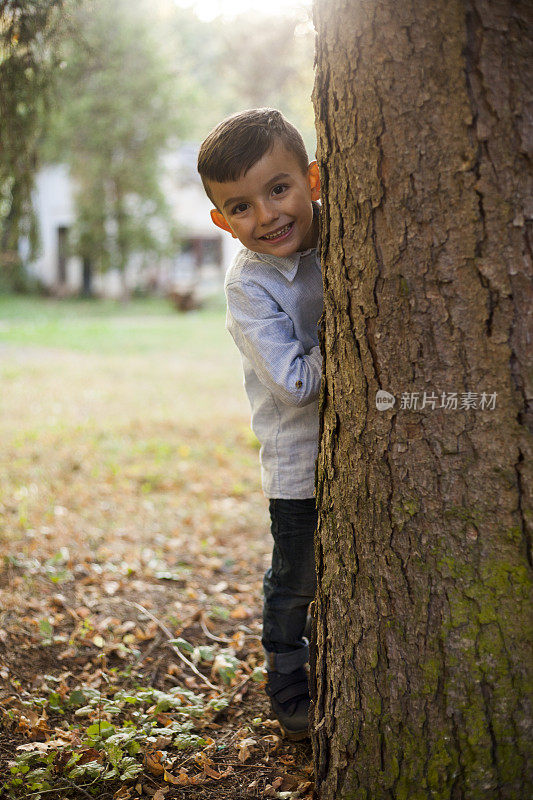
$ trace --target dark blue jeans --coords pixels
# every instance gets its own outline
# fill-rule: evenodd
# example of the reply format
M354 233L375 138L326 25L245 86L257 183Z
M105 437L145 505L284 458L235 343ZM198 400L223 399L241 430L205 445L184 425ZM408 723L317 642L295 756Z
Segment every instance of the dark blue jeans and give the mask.
M313 600L316 588L316 579L314 549L314 535L317 524L317 513L314 498L300 500L284 499L271 499L269 503L271 530L274 542L271 568L266 571L264 578L263 638L262 643L265 650L267 668L289 673L306 663L309 657L309 647L304 635L309 604Z

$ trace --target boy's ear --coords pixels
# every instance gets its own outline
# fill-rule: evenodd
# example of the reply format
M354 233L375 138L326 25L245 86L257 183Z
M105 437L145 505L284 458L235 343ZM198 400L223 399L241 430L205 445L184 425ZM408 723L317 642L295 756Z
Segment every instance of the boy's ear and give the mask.
M314 201L318 200L320 197L320 178L318 165L316 160L309 164L308 171L308 178L309 186L311 190L311 200Z
M230 233L233 238L237 238L229 225L226 221L223 215L217 208L211 210L210 214L213 222L216 226Z

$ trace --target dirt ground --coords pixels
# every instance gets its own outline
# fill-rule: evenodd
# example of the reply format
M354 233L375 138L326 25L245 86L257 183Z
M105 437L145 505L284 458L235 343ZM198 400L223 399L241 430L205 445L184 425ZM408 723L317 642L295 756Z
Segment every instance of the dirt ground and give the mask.
M167 609L177 603L181 605L182 589L166 582L140 587L141 578L123 581L112 597L108 597L100 579L90 584L88 577L63 583L59 592L45 580L34 579L32 596L20 593L21 580L18 568L4 571L2 593L9 593L17 601L8 610L4 605L1 649L2 699L8 708L17 708L17 699L44 695L50 684L49 676L57 677L68 691L80 686L128 686L138 681L163 690L182 684L197 692L207 691L200 680L188 671L165 645L167 637L151 620L128 604L136 601L165 624L173 624ZM215 798L237 800L258 797L311 796L310 792L284 794L268 788L277 785L280 790L311 789L311 754L309 742L293 743L284 740L275 721L271 719L262 683L249 680L233 697L227 709L197 729L215 741L217 750L210 756L218 772L232 768L228 777L201 785L170 787L164 798ZM234 683L238 688L249 675L249 670L262 661L258 639L260 607L256 601L247 607L244 622L240 611L232 619L213 622L205 617L199 604L191 615L190 622L172 627L173 636L180 635L193 644L211 644L213 640L206 633L231 641L238 634L246 631L242 647L237 653L242 666ZM38 725L5 719L0 738L0 776L8 775L8 765L20 745L26 745L35 736L39 742L63 729L66 722L75 723L75 717L48 712L44 737ZM133 621L144 634L136 655L120 655L111 648L119 639L121 627ZM243 590L247 601L257 576L241 566L237 569L213 571L212 576L220 585L230 579ZM72 631L78 626L77 615L92 620L93 629L102 632L106 644L102 647L89 638L71 645ZM132 785L135 791L118 797L148 797L165 783L145 770ZM39 616L47 612L54 620L55 638L63 637L69 641L44 645L36 624L36 611ZM65 781L57 779L57 797L87 797L72 786L65 792ZM190 574L187 589L197 592L206 576ZM190 753L183 750L183 757L173 763L172 773L177 774L181 764L191 764ZM239 760L241 741L254 740L247 758ZM117 788L99 791L98 798L115 797ZM200 770L193 761L191 775L200 774ZM227 690L231 697L235 689L232 684ZM130 675L121 674L131 664Z
M162 349L149 323L133 326L142 347L109 346L104 354L67 345L75 320L61 321L67 342L63 348L33 341L0 343L0 502L2 570L0 574L0 782L6 797L61 798L184 798L230 800L261 797L312 798L311 744L287 742L270 716L261 675L261 582L270 551L266 500L260 491L257 442L251 434L238 357L229 341L211 343L202 338L211 323L193 322L186 351L178 351L166 337ZM95 738L93 747L87 744L87 731L107 721L110 732L135 723L127 705L145 688L158 690L162 702L142 705L143 725L157 718L159 737L141 746L131 759L143 769L130 779L75 778L65 766L66 752L102 771L115 757L122 771L128 758ZM17 758L34 746L43 754L54 752L54 765L45 773L16 771ZM197 745L176 747L177 738L162 734L186 718ZM200 700L182 699L182 710L163 705L182 688ZM79 704L98 694L99 700L86 712ZM134 696L127 701L111 703L129 693Z

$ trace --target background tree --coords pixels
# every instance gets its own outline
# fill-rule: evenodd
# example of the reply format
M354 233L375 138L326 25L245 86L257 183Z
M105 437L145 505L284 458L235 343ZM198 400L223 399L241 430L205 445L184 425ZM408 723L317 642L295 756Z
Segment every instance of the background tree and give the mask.
M231 21L201 22L191 10L180 9L165 0L149 3L142 1L132 5L125 0L99 0L90 3L80 2L73 15L72 31L62 48L63 64L55 113L43 150L46 160L67 161L77 187L77 220L74 246L86 265L106 270L110 265L123 270L132 253L151 253L155 255L177 248L176 233L159 187L165 169L160 160L165 150L176 148L181 140L200 141L221 118L247 106L272 104L280 107L303 130L311 154L315 148L311 93L314 34L304 16L268 18L268 22L244 15Z
M39 142L45 121L54 77L59 63L58 45L65 21L61 16L63 0L0 0L0 253L0 285L17 286L22 279L21 267L18 255L18 243L20 236L25 235L34 249L37 242L37 233L31 205L31 192L38 163Z
M144 2L132 4L124 0L98 0L79 5L74 14L75 33L64 43L63 54L65 64L59 89L57 109L44 150L48 159L67 160L76 185L77 224L75 250L94 267L104 270L111 265L122 271L133 252L160 254L173 245L174 227L160 187L161 157L180 133L179 96L170 63L161 44L162 29Z
M414 2L317 0L318 68L314 94L324 202L322 258L325 269L325 372L317 492L321 512L318 539L318 649L314 747L320 800L380 800L384 798L522 798L528 795L527 756L530 714L527 691L532 477L530 333L531 307L531 93L532 80L531 3L505 0L497 4L463 0ZM380 388L397 398L392 410L377 411L375 397ZM494 409L481 395L496 395ZM457 411L449 396L457 392ZM419 393L416 409L410 393Z
M243 14L230 18L222 17L209 22L200 21L194 13L159 0L161 13L165 20L165 38L168 52L179 80L180 110L184 135L191 141L199 142L225 116L248 107L273 106L281 109L301 131L310 152L314 154L316 146L313 107L311 102L315 33L307 9L278 15Z
M302 10L301 15L273 16L243 15L231 22L220 26L218 35L221 43L219 74L222 78L218 83L229 113L246 108L268 106L280 108L301 132L309 152L314 157L316 146L313 109L310 101L313 79L313 64L315 35L306 11Z

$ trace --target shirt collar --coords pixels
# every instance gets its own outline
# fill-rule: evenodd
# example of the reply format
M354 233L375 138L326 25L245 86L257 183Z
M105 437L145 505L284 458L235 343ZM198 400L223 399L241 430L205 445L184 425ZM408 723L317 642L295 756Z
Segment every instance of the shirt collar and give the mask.
M258 253L254 253L255 257L271 266L275 267L288 281L292 282L296 275L301 257L311 252L311 249L303 252L299 252L287 257L280 257L268 254Z

